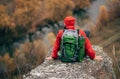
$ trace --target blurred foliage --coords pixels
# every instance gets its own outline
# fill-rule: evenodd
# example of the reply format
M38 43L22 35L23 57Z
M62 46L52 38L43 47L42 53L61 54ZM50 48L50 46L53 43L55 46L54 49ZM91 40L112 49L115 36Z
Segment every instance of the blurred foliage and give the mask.
M2 56L0 56L0 79L22 79L22 75L26 73L32 69L33 68L34 68L39 65L44 61L46 54L47 50L47 48L44 44L42 40L35 40L35 41L31 43L32 42L27 42L22 44L20 47L20 49L16 49L16 51L14 53L14 58L11 58L8 53L7 53ZM44 50L45 48L46 50Z
M99 15L97 19L97 23L98 29L96 30L101 31L103 26L107 26L107 24L111 22L117 18L120 18L120 11L119 10L120 6L119 3L120 5L120 0L112 0L108 2L107 1L107 6L104 6L104 5L100 7L99 11L100 9Z
M15 24L27 27L27 28L34 27L33 23L37 18L38 20L38 16L40 16L38 12L38 11L40 8L41 2L38 0L14 0L15 7L16 7L14 12L13 15L14 21L15 19Z
M106 6L101 6L99 10L100 11L97 19L97 23L95 24L96 25L92 24L93 28L91 30L92 35L91 42L94 44L100 45L101 43L106 44L105 41L108 41L108 39L109 41L110 43L110 44L104 47L104 49L113 60L113 66L117 79L120 79L120 62L119 64L120 60L120 44L119 46L120 42L120 40L118 37L115 41L114 39L119 36L117 36L112 39L110 38L115 35L117 35L120 31L119 31L120 29L120 10L119 12L120 4L120 0L110 0L112 1L108 1ZM113 52L113 49L115 54L115 55L111 52ZM113 47L113 45L114 46L114 50ZM112 40L110 40L109 39L111 39ZM95 39L97 40L94 40Z
M85 8L90 6L91 2L91 0L73 0L74 4L75 4L75 8L78 9L80 9Z
M120 9L119 11L120 5L120 0L112 0L108 2L107 5L109 10L110 20L114 20L116 18L120 18Z
M6 43L9 44L10 44L16 41L19 41L21 37L22 38L28 33L32 33L36 31L36 28L43 28L40 26L48 25L50 24L53 29L55 28L54 24L56 23L60 28L60 26L58 22L62 20L63 20L64 17L68 15L72 15L73 11L76 9L80 10L86 7L90 6L91 0L63 0L65 1L61 0L13 0L9 3L3 4L0 5L0 30L1 34L0 36L4 36L3 37L0 41L1 46L2 45ZM2 4L2 1L1 2Z
M100 6L100 10L99 15L97 19L98 31L100 31L101 30L103 25L106 26L108 24L109 18L110 17L107 9L104 5L102 6Z
M2 5L0 5L0 28L8 28L8 27L12 29L13 28L15 27L14 23L12 22L13 20L6 12L6 7Z
M15 75L15 76L19 74L20 75L24 73L29 71L32 67L33 68L43 62L48 48L43 44L43 41L39 40L34 40L22 44L19 49L15 49L13 46L13 43L18 42L25 39L25 38L28 33L30 39L31 37L31 33L32 35L35 31L40 29L44 27L45 26L52 27L52 29L56 29L55 25L56 23L58 27L56 28L61 28L61 25L60 27L59 23L64 18L69 15L72 15L78 13L78 15L80 11L85 11L84 9L88 8L93 0L0 0L0 43L0 65L2 62L2 67L0 67L0 71L3 67L4 70L1 70L6 73L7 76L9 76L9 78L13 79L13 77L11 77L11 75ZM50 47L52 47L55 40L55 36L53 33L49 33L47 37L49 39Z
M7 53L2 57L0 57L0 79L2 78L3 79L7 79L8 78L12 79L13 78L12 74L13 75L16 69L16 66L14 62L14 59L10 57L8 53Z
M15 58L16 62L18 65L20 69L20 71L22 74L28 72L30 70L43 62L45 58L47 50L47 47L43 44L43 41L39 40L35 40L35 41L31 43L29 42L25 43L21 45L21 49L17 49L15 53ZM44 50L45 48L46 50Z
M48 46L49 44L50 46L48 47L52 48L54 45L54 41L55 43L56 38L55 34L52 32L51 32L47 34L47 38L49 42Z
M54 21L52 22L56 21L56 22L60 20L64 20L62 19L67 15L72 15L72 10L74 7L74 3L70 0L63 0L65 1L61 0L44 0L43 4L44 2L43 6L45 7L43 7L45 11L44 10L44 14L43 19L48 19Z

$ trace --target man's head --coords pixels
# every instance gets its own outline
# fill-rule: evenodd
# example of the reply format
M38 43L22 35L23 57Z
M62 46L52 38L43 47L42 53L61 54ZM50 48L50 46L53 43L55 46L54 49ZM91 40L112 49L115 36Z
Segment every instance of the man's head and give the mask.
M67 16L64 20L65 28L70 29L74 29L75 27L74 26L76 19L75 18L71 16Z

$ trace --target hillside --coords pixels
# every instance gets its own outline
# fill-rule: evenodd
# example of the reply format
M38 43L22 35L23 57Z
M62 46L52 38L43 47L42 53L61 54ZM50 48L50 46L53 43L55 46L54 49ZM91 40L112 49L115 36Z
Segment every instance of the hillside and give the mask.
M92 36L91 40L92 44L99 45L103 46L105 50L106 49L109 49L107 50L105 51L111 52L112 50L112 46L115 45L116 51L116 55L120 50L120 46L119 45L120 41L119 34L120 31L119 32L120 28L120 21L119 23L120 19L120 18L118 19L117 19L110 23L106 26L104 26L102 27L102 31L97 32L93 35L95 36ZM117 39L114 39L110 40L110 39L113 35L114 37L115 38ZM106 41L108 41L109 40L111 41L109 43L107 42L108 43L106 46ZM116 38L115 35L118 36ZM117 35L115 34L117 34L119 35Z
M120 18L118 18L113 21L109 23L108 24L107 26L103 26L102 29L103 30L95 33L94 34L91 38L92 39L90 39L92 44L99 45L101 45L108 54L114 61L115 70L117 75L119 76L120 70L119 72L120 58ZM115 56L114 54L115 52Z

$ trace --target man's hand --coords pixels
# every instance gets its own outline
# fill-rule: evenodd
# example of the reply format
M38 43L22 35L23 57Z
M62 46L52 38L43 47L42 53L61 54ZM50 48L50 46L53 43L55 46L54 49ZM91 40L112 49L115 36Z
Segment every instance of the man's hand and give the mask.
M103 60L104 59L100 56L95 56L94 60L101 61L99 60Z
M50 57L45 58L48 60L54 60L52 59L54 58Z

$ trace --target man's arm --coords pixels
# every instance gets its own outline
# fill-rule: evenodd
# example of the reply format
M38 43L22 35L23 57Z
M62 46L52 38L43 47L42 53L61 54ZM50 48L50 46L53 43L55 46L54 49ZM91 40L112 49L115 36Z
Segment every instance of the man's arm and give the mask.
M80 30L80 34L85 37L85 51L86 53L91 59L96 60L102 60L102 57L100 56L96 56L95 51L93 49L89 39L88 38L83 30Z
M58 52L60 49L61 38L63 33L63 30L60 30L57 35L56 40L54 44L54 45L53 49L51 53L51 57L47 57L46 59L51 60L49 59L54 59L58 58Z

